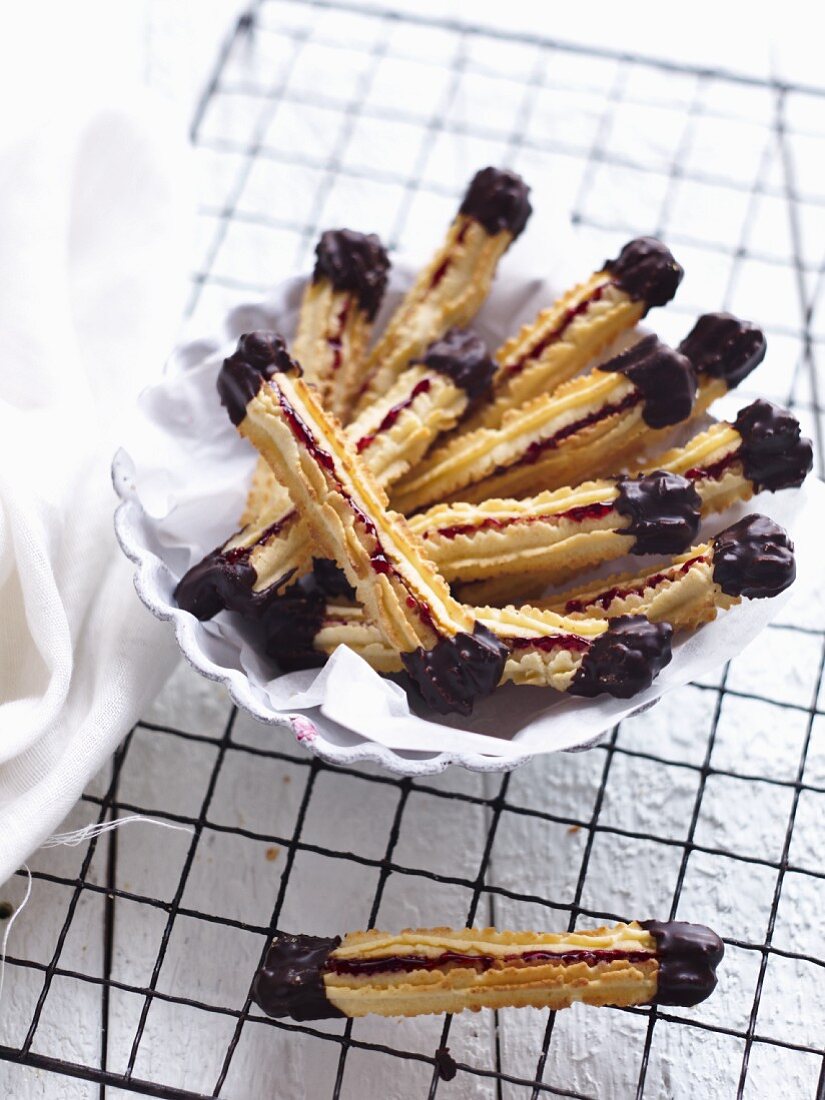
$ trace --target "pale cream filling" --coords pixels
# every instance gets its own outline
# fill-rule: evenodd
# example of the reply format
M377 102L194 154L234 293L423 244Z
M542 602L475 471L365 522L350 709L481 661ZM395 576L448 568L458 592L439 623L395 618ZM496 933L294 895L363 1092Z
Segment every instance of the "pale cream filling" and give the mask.
M636 389L622 374L594 371L589 376L570 384L566 392L538 397L522 408L509 410L498 429L481 429L458 438L451 444L433 455L414 476L401 482L398 487L400 497L411 497L442 480L451 482L454 477L462 483L479 481L500 467L506 471L518 465L531 445L551 439L567 427L621 401Z
M566 355L571 345L575 346L581 334L600 321L618 305L629 302L628 296L616 286L609 274L597 273L588 282L581 284L519 333L515 343L504 346L496 356L502 367L498 383L502 389L532 367L557 354L556 349L563 348ZM578 309L583 303L587 303L585 309L570 320L563 330L537 354L533 350L541 345L564 321L569 311ZM598 298L593 297L601 288L605 288Z
M435 958L448 951L492 957L501 957L539 950L562 955L571 951L598 951L602 950L631 952L648 951L655 956L656 944L650 933L634 925L620 924L612 928L587 932L562 934L548 933L480 933L472 928L452 935L446 930L412 930L397 934L366 933L346 938L340 946L331 953L332 957L342 959L372 959L413 955Z

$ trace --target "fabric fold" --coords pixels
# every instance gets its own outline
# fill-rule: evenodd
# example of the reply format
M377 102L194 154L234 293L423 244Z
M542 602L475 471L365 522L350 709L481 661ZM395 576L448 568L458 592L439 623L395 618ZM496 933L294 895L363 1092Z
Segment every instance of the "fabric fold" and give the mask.
M0 148L0 613L0 881L5 880L56 827L162 685L178 658L173 636L142 607L131 584L130 567L117 546L111 518L116 504L109 473L112 454L127 435L134 439L136 394L159 374L180 320L185 290L191 204L186 146L169 133L151 103L130 103L39 126L27 137Z

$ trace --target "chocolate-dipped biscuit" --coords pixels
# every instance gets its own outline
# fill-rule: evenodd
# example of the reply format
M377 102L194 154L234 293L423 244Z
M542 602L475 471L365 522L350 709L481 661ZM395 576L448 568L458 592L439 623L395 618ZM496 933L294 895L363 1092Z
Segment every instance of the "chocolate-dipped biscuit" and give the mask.
M266 1012L277 1018L289 1015L298 1020L345 1016L352 1019L370 1014L404 1017L488 1008L523 1007L558 1010L573 1006L696 1005L711 994L716 985L716 969L725 953L721 939L707 927L680 922L651 920L567 933L555 933L486 929L415 928L392 934L375 929L348 933L342 940L305 936L276 936L253 986L253 997ZM443 1047L435 1056L445 1062L445 1079L454 1076L455 1064Z
M355 590L349 583L344 572L336 562L331 559L323 558L313 558L313 574L320 590L328 597L332 599L337 599L355 600Z
M291 567L264 588L254 589L259 576L250 558L256 547L277 536L295 519L294 511L289 510L277 520L260 533L255 541L239 545L218 547L186 572L177 585L174 595L179 607L193 614L202 621L211 618L220 611L226 609L236 611L248 618L259 619L284 585L289 582L295 571Z
M528 196L530 189L519 175L511 170L487 167L477 172L471 181L458 212L479 222L491 236L503 231L509 232L514 239L518 237L525 227L532 211Z
M476 700L490 694L500 682L508 652L506 644L480 623L476 623L473 634L459 633L451 638L441 638L430 651L421 647L411 652L401 654L402 663L427 705L438 713L446 714L455 712L469 716Z
M353 292L370 320L374 318L382 299L387 283L390 262L386 251L377 235L362 233L346 229L324 231L315 250L316 261L313 273L313 282L328 279L335 290Z
M666 346L654 335L649 335L599 368L601 371L622 373L643 395L644 403L642 416L645 422L650 428L662 428L683 421L691 412L697 389L696 376L690 360L684 355Z
M317 583L313 575L309 574L286 590L281 596L271 599L261 619L264 638L263 649L267 656L275 660L284 671L317 667L324 663L325 657L314 649L313 641L322 623L326 607L326 596Z
M342 1017L343 1013L332 1004L326 996L323 978L323 968L330 954L342 942L339 936L329 938L306 935L293 935L281 933L273 938L263 965L256 976L253 985L253 999L266 1014L275 1018L288 1017L300 1021Z
M724 944L718 935L706 926L684 922L647 920L639 922L640 926L651 934L656 943L658 960L657 991L651 1003L658 1005L691 1007L705 1000L717 986L716 969L724 955Z
M465 391L471 400L481 396L489 387L497 367L481 338L469 331L452 328L439 340L432 343L421 357L411 361L411 365L423 365L446 376L457 386Z
M701 315L693 328L680 344L678 350L690 360L699 374L723 380L730 389L738 385L764 358L766 350L766 340L764 334L759 328L728 313L720 312Z
M672 629L668 623L651 623L641 615L625 615L612 620L607 631L596 638L589 650L585 655L569 689L570 694L591 697L604 693L619 698L629 698L649 686L664 666L670 662Z
M648 308L664 305L673 298L684 274L682 267L677 263L669 249L660 241L651 237L640 237L628 242L615 259L606 261L603 266L613 277L615 284L632 298L645 302Z
M262 382L279 372L291 372L300 375L301 369L288 353L283 337L274 332L261 330L240 336L235 353L224 360L217 379L217 387L221 402L226 409L232 423L237 426L245 418L247 405L259 392Z
M796 573L793 543L783 528L764 515L750 514L717 535L713 541L713 578L725 594L750 598L768 598L779 594L793 583Z
M247 549L233 557L219 547L189 569L182 577L175 589L174 596L178 606L202 621L206 621L238 599L238 593L246 593L251 601L256 575L254 568L248 562L249 553Z
M654 554L679 554L692 543L698 533L701 514L701 499L693 483L680 475L659 470L650 474L634 477L621 476L617 480L617 495L614 506L618 514L631 517L631 523L620 532L635 539L630 551L633 555Z
M813 452L811 440L801 436L800 424L791 412L764 399L758 399L739 412L733 426L742 438L742 444L739 451L745 476L752 482L756 491L767 489L773 491L801 485L813 465Z
M179 607L202 621L209 619L228 606L228 600L240 591L251 593L256 578L255 571L249 563L249 552L239 554L234 558L219 547L200 561L195 563L179 580L175 589L175 601Z

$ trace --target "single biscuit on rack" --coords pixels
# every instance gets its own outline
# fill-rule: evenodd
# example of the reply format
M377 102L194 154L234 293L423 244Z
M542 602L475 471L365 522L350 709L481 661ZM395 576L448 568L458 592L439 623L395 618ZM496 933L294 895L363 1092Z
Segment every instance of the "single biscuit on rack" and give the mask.
M595 1006L656 1004L689 1007L707 999L717 984L716 970L724 955L724 942L710 929L701 925L650 920L567 933L499 932L492 929L421 928L393 934L373 930L328 938L277 933L252 987L255 1001L267 1015L301 1021L366 1015L403 1016L510 1007L564 1008L578 1002Z

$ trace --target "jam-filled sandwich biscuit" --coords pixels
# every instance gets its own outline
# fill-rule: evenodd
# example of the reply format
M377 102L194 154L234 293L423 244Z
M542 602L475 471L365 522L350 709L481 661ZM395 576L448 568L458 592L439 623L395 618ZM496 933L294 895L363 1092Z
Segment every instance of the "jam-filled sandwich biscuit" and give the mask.
M481 607L471 609L476 622L496 638L506 655L499 682L550 688L574 695L594 696L604 694L627 699L646 689L671 658L671 628L665 624L653 624L640 615L613 620L608 629L603 617L589 622L578 616L574 619L543 609L510 606L505 608ZM347 645L380 673L391 674L410 669L402 654L385 640L377 624L356 603L330 601L312 585L294 587L270 608L264 624L265 652L286 670L319 666L341 646Z
M694 547L667 565L654 567L639 573L603 578L541 602L540 606L557 611L561 615L586 619L640 614L654 622L668 622L675 629L691 630L716 617L717 612L739 603L741 598L756 599L774 597L789 587L795 579L796 570L793 544L784 529L767 517L752 513L725 529L708 542Z
M312 276L304 288L292 353L302 365L307 380L316 386L323 404L342 420L346 418L352 387L365 357L374 319L386 289L389 258L378 236L342 229L324 231L316 247L316 260ZM252 526L253 532L259 534L271 527L289 507L288 498L276 483L269 467L261 459L256 467L241 520L242 527Z
M480 338L471 333L452 329L402 374L384 398L374 404L346 429L346 434L382 486L388 486L421 458L438 434L452 427L472 401L487 388L495 366ZM312 539L285 489L278 483L268 464L262 458L253 480L244 528L187 572L175 591L178 605L205 620L226 607L257 618L279 592L309 570L313 553ZM242 337L234 355L238 360L260 358L264 363L279 351L270 334L253 333Z
M538 578L543 584L556 583L580 570L628 554L674 554L683 551L696 539L700 518L700 498L690 480L676 474L658 471L645 475L588 482L576 487L550 491L525 499L492 499L476 505L463 503L436 506L409 519L411 529L423 539L439 571L450 583L494 579L506 592L508 583Z
M312 277L304 292L296 334L291 348L293 356L302 364L307 380L317 387L322 404L342 420L346 420L355 385L360 377L374 320L385 291L390 263L386 251L376 235L341 229L324 231L316 248L316 260Z
M735 502L748 500L753 493L765 490L773 492L801 485L813 466L812 442L801 435L800 424L791 412L761 398L741 409L733 423L718 422L686 443L656 458L651 465L683 476L693 482L702 501L702 509L705 514L724 509Z
M649 336L608 362L556 390L506 414L499 429L481 429L457 437L433 453L397 485L393 493L393 504L407 514L439 500L479 501L494 497L521 496L538 483L551 488L577 483L580 444L603 440L603 460L608 462L613 450L644 434L646 428L659 428L684 420L691 412L697 384L692 366L685 357L662 344L655 336ZM545 469L551 461L556 467L556 477L549 481Z
M681 922L648 920L568 933L511 932L488 929L411 928L396 935L374 930L327 938L279 933L273 939L253 987L254 1000L269 1016L300 1021L368 1015L410 1016L513 1007L531 1007L556 1010L580 1003L596 1006L657 1005L691 1007L705 1000L717 985L716 970L724 955L724 944L717 934L705 926Z
M382 487L390 486L419 462L437 436L453 427L470 404L486 391L495 370L495 364L482 340L472 332L452 328L440 339L430 344L420 357L413 360L385 396L366 408L346 432L359 454L363 455Z
M628 242L615 259L607 261L585 281L570 290L502 346L496 354L499 369L494 380L491 400L461 426L461 431L499 427L506 412L544 393L549 393L574 376L615 339L642 319L652 307L664 305L672 299L683 276L683 270L666 247L654 238L639 238Z
M444 241L418 277L391 318L367 361L358 404L359 411L386 392L412 359L422 354L427 345L439 338L450 328L466 326L487 296L499 260L508 247L522 232L531 213L529 189L520 176L511 171L489 167L479 171L472 180Z

